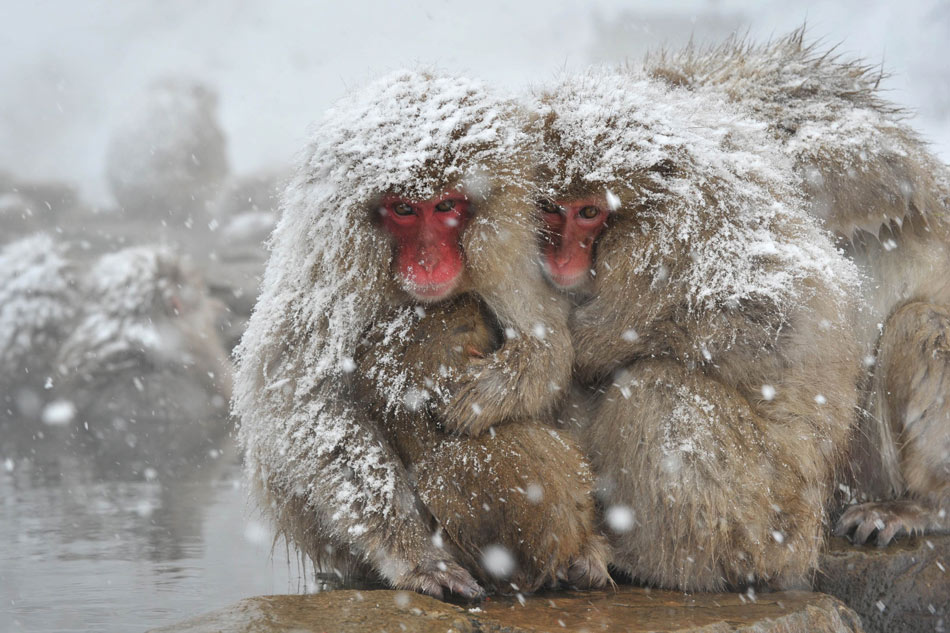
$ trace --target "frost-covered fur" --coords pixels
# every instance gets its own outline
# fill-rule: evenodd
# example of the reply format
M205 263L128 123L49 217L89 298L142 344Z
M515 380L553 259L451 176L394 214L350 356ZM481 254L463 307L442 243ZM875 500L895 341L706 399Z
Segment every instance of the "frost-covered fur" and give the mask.
M950 305L950 227L948 223L948 168L933 156L906 122L904 113L881 97L878 87L880 75L859 62L843 60L804 44L802 29L772 44L756 46L733 40L709 51L690 48L675 54L660 54L647 62L650 73L702 92L717 91L745 107L766 124L802 176L812 212L841 237L839 241L864 274L861 309L855 322L869 367L866 413L853 461L858 499L908 499L851 508L838 525L841 532L856 528L856 541L864 542L884 522L876 541L883 545L898 533L950 529L950 378L950 319L947 312Z
M499 350L472 363L474 370L460 377L444 400L432 402L445 422L475 432L499 421L549 411L569 381L572 353L565 315L543 281L533 248L535 225L521 169L526 140L517 108L491 94L481 83L454 76L401 71L366 87L331 109L318 126L284 198L260 298L239 349L234 411L240 418L248 475L256 484L263 509L273 517L282 532L316 562L345 572L368 568L394 586L418 589L443 582L436 572L445 555L434 545L403 465L361 403L350 402L343 391L343 379L363 331L392 308L416 303L395 283L391 269L393 245L375 221L379 197L389 192L422 200L457 186L469 196L473 215L462 237L466 272L460 291L471 290L482 299L509 337Z
M60 342L70 330L79 306L75 271L64 255L62 247L47 235L40 234L11 243L0 250L0 393L0 419L7 417L28 421L38 420L44 404L49 398L54 373L54 361Z
M699 96L634 71L593 71L549 87L537 103L546 147L538 163L549 166L541 192L554 198L597 195L620 200L596 246L592 296L581 298L571 320L578 375L598 390L589 415L564 417L588 421L580 434L600 483L616 566L640 580L663 587L708 591L758 582L780 587L808 585L823 538L824 505L830 497L836 461L844 452L857 399L856 344L848 323L857 273L805 211L791 166L758 124L720 98ZM610 522L626 506L637 519L632 527Z

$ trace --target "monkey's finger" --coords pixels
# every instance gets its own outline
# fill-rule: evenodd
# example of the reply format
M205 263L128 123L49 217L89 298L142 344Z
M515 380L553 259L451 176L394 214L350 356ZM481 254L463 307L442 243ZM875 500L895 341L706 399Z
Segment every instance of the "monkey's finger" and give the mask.
M480 350L476 348L473 344L468 344L463 347L465 351L470 357L480 358L484 358L485 354Z
M441 584L429 578L422 580L417 591L424 594L429 595L442 601L444 594Z
M893 539L897 535L906 531L902 521L895 519L891 519L886 525L884 529L879 531L876 543L878 547L886 547Z
M845 536L861 522L863 513L856 505L846 511L837 521L835 529L835 535L841 537Z
M857 527L852 541L856 544L862 544L866 543L869 537L882 526L879 519L875 516L874 520L866 520Z

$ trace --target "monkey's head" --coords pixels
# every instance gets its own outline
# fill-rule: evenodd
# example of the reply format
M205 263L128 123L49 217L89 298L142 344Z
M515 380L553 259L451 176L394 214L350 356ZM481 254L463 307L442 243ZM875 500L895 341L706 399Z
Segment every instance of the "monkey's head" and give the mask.
M526 267L514 254L528 254L535 241L536 220L527 181L527 147L531 139L524 131L524 111L516 102L497 94L480 81L444 73L408 70L395 72L345 97L319 121L281 200L281 217L271 238L271 253L257 306L244 337L248 369L269 362L269 378L283 362L290 373L294 362L306 363L318 375L347 367L362 333L380 316L395 308L445 300L463 293L536 282L522 273Z
M720 94L685 90L629 69L601 70L566 78L537 97L531 130L538 146L536 196L544 227L541 240L542 260L549 280L558 288L582 295L616 294L621 287L650 310L660 310L661 301L676 301L692 312L696 306L732 305L750 298L784 303L793 288L792 276L775 270L794 270L801 278L825 267L829 258L805 213L792 166L762 125L731 105ZM815 245L804 246L786 232L793 230L813 235Z

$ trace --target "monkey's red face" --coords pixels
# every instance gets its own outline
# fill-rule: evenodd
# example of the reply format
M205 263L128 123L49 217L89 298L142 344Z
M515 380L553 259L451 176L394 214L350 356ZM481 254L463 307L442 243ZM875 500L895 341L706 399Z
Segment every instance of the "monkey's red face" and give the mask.
M558 287L565 290L575 289L589 279L593 256L594 244L605 226L608 214L605 200L593 197L580 199L555 201L543 200L540 205L546 227L543 254L544 269L549 279Z
M382 199L380 211L383 226L396 240L396 273L404 288L417 299L428 302L437 301L450 295L458 285L464 269L464 262L460 244L460 236L468 219L469 204L465 196L457 192L449 192L440 197L422 201L417 201L394 196L387 196Z

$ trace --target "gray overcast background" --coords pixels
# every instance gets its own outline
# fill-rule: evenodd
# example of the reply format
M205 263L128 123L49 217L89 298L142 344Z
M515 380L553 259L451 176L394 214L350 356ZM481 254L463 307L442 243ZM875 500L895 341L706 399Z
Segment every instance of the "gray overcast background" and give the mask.
M680 45L692 36L699 42L719 41L736 29L760 41L787 32L807 20L810 38L839 44L842 54L863 57L894 75L884 83L894 100L917 111L916 125L944 159L950 161L950 2L933 0L812 2L792 1L527 0L523 2L426 0L395 1L369 0L312 1L222 0L40 0L28 3L1 0L4 27L0 36L0 169L31 179L57 178L74 182L93 202L110 203L102 173L104 150L111 126L132 98L157 76L181 75L206 81L220 92L220 118L228 136L231 165L237 173L286 164L303 141L307 126L344 91L395 67L424 64L472 74L509 87L543 83L563 70L575 70L597 62L640 58L645 51L663 44Z

